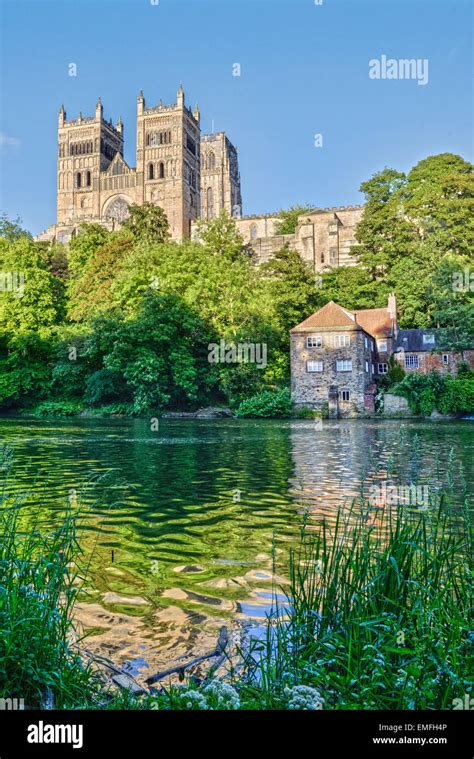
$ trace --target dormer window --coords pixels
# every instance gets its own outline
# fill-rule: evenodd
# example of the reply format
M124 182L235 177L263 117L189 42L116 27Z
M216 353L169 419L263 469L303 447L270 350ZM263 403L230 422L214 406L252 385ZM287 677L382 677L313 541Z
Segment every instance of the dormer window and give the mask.
M423 345L434 345L435 343L435 335L431 333L427 333L429 334L423 334Z

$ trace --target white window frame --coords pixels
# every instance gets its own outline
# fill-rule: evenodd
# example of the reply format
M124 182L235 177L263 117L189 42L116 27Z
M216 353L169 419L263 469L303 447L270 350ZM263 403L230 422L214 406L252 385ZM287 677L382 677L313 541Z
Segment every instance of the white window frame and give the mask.
M346 334L335 334L333 338L333 343L334 347L338 348L342 347L346 347L350 346L350 335Z
M310 373L319 372L317 373L323 372L323 362L321 361L307 361L306 364L306 369L308 373Z
M449 364L449 354L442 354L442 363L444 366L448 366Z
M352 372L352 359L342 359L336 361L336 371L339 372Z
M339 400L342 402L347 403L345 402L350 402L350 390L348 389L341 389L343 390L339 390ZM344 394L347 394L347 398L343 398Z
M427 334L423 334L423 345L429 345L434 346L435 344L435 336L432 332Z
M311 335L306 338L306 347L309 348L321 348L322 346L322 336L320 335ZM315 340L315 344L311 344L314 342Z
M418 369L419 367L419 359L418 354L415 354L411 355L405 355L405 368L410 369Z
M378 340L377 343L377 347L379 352L387 352L388 348L388 341L386 340Z
M385 362L380 362L382 363L378 363L378 374L387 374L388 372L388 364Z

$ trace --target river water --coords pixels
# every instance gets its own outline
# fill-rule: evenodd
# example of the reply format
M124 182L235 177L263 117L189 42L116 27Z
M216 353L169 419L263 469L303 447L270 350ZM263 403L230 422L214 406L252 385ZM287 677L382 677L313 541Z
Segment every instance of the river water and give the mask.
M346 508L365 489L388 482L415 483L429 487L431 494L444 487L452 489L454 510L465 480L472 483L473 421L367 420L327 421L299 420L161 420L155 432L147 420L109 419L43 420L0 418L0 440L14 450L14 477L8 487L30 494L29 509L39 510L45 526L59 519L68 500L82 505L81 531L85 584L78 610L78 622L89 636L84 645L113 659L140 678L182 656L213 648L220 625L261 623L270 609L273 583L284 586L289 545L296 539L305 512L311 513L311 521L333 523L339 508Z

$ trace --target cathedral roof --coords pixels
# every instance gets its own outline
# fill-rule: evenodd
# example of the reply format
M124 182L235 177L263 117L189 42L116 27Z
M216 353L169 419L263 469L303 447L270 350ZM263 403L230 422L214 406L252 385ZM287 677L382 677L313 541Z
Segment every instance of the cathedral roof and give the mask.
M119 152L117 152L109 165L106 170L101 173L111 175L117 175L129 173L133 170L128 165Z

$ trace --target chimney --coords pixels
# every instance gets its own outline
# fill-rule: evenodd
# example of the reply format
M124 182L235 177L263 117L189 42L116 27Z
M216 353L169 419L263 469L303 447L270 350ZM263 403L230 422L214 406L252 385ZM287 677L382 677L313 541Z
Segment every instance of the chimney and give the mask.
M398 330L397 317L396 296L394 292L391 292L388 297L388 301L387 310L389 315L392 320L392 333L394 338L397 339Z
M387 310L391 318L396 321L397 316L396 303L396 296L394 292L391 292L388 297L388 301Z

